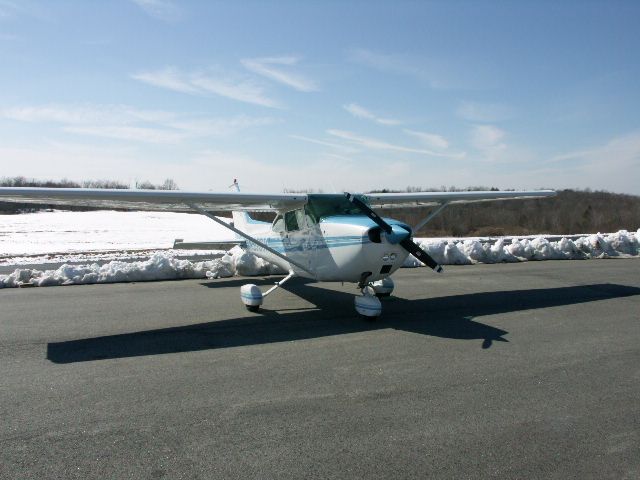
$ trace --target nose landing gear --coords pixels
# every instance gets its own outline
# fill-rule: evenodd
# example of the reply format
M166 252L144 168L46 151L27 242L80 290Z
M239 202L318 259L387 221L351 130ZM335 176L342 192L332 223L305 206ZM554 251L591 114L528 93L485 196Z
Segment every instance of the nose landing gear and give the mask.
M355 308L357 312L368 320L374 320L381 315L382 307L380 300L375 294L374 288L368 285L362 289L362 295L355 297Z
M371 286L375 292L375 295L379 298L386 297L390 296L394 288L394 281L389 277L371 283Z
M386 277L380 280L373 282L366 281L373 274L370 272L363 272L357 287L362 291L362 296L355 296L355 308L358 314L371 321L376 319L381 315L382 307L380 298L390 296L394 288L394 282L390 277Z

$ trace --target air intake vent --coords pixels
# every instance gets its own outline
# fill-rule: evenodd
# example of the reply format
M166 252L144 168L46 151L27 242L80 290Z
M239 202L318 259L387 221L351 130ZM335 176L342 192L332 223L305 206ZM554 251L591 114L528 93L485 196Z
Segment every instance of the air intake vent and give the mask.
M381 243L381 237L382 229L379 227L374 227L368 230L368 236L371 242L376 243Z
M392 265L383 265L383 266L380 271L380 274L385 274L389 273L392 267Z

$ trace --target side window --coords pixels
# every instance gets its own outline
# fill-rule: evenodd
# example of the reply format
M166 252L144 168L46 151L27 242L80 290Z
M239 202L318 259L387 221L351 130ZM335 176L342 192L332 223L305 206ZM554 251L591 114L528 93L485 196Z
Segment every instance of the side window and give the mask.
M306 224L305 214L303 210L301 209L295 211L297 224L300 229L304 229L307 225Z
M287 231L295 231L299 230L297 219L295 211L293 211L285 213L285 222Z
M316 224L316 219L309 207L308 203L307 205L304 206L304 211L306 219L307 226L311 227Z
M283 218L282 215L277 215L273 223L272 230L275 232L283 232L285 229L285 223Z

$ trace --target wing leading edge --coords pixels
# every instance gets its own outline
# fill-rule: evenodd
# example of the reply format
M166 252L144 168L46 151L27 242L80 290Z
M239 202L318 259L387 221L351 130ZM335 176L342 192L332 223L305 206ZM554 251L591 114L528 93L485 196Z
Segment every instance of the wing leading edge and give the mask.
M287 211L299 208L307 202L307 196L303 194L269 194L197 192L177 191L64 188L0 187L0 201L53 205L67 205L97 207L107 209L122 209L160 211L192 212L191 205L197 205L205 209L225 211L234 210L269 211Z
M434 205L446 203L464 203L497 200L538 198L554 196L556 192L552 190L539 190L535 191L473 191L451 192L426 192L404 193L391 193L365 194L367 200L371 206L382 208L394 206L411 206Z

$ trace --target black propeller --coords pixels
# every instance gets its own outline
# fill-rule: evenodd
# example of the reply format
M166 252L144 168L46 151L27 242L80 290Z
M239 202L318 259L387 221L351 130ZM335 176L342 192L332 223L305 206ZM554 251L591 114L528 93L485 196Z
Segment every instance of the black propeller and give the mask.
M408 235L398 242L402 247L423 263L431 268L439 274L443 271L442 267L429 255L423 250L408 236ZM363 213L376 223L386 234L390 235L394 232L392 226L387 223L374 211L365 203L354 195L349 193L345 193L348 200L352 203Z

